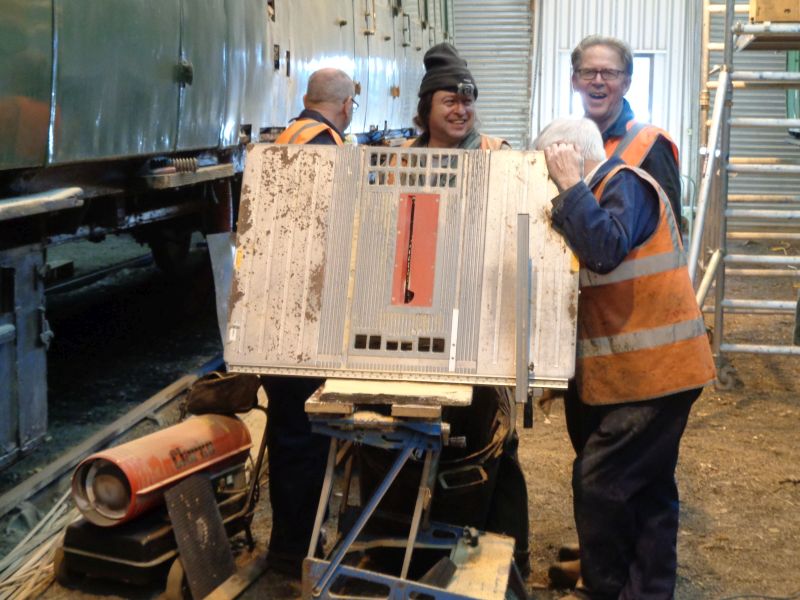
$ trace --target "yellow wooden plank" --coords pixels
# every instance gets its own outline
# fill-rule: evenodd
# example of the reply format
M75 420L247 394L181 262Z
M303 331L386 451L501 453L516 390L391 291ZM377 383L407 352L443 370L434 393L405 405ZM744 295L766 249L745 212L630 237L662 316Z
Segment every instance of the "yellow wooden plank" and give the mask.
M328 379L322 388L321 401L345 401L361 404L401 404L466 406L471 403L472 388L468 385L456 384L361 380L335 379Z
M754 22L796 22L800 21L800 0L750 0L749 9L750 20Z
M452 559L457 568L453 577L447 587L447 591L456 593L483 600L504 600L513 554L514 540L510 537L489 533L481 533L477 546L471 546L464 540L460 541L453 554Z
M441 417L441 406L415 405L408 404L404 405L393 404L392 406L391 413L393 417L417 418L428 419L437 419Z
M348 415L353 413L354 408L352 403L332 401L323 401L310 399L305 402L305 412L311 414L325 414Z
M250 562L240 568L230 577L207 596L205 600L229 600L237 597L253 583L266 570L266 554L261 554Z

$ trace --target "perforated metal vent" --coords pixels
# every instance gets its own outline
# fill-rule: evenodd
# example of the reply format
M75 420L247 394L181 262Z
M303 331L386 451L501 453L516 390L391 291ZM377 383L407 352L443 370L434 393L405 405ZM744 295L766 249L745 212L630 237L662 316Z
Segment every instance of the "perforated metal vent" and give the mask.
M367 178L368 185L386 186L421 189L458 188L460 184L459 154L452 151L431 151L427 154L421 154L417 151L409 149L396 149L392 150L370 151Z

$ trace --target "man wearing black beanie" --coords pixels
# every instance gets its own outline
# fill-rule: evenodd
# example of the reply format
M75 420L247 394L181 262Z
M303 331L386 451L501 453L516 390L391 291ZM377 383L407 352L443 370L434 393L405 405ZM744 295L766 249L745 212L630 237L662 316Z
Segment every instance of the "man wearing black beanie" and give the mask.
M505 140L478 133L475 127L475 113L474 102L478 95L478 87L464 60L453 46L447 43L441 43L429 49L423 58L426 70L419 89L419 101L415 123L422 132L421 136L406 143L407 147L496 150L511 148ZM512 536L515 540L515 561L522 575L530 573L529 546L528 496L523 472L517 458L518 437L511 423L511 432L505 441L494 481L486 481L491 488L488 511L485 520L477 515L486 514L476 506L475 519L482 521L469 523L482 529ZM515 401L507 388L493 387L474 387L473 392L473 405L458 410L470 411L471 416L475 417L479 407L490 403L497 407L498 414L512 415L511 404Z
M496 150L511 147L505 140L481 134L475 129L475 112L474 103L478 95L478 88L467 66L467 62L459 55L455 47L447 43L440 43L430 48L424 56L425 74L420 85L417 115L414 120L421 132L421 136L406 145L417 147L427 147Z

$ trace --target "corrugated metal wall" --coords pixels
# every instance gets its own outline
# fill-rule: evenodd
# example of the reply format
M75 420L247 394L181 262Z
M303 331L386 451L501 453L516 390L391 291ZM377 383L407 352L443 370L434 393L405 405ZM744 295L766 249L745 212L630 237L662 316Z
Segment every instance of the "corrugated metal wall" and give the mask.
M568 113L571 93L569 56L576 43L586 35L595 33L619 37L629 42L635 52L652 54L654 58L653 113L650 121L667 129L680 147L685 197L694 197L698 157L700 38L703 14L700 0L541 0L537 2L525 0L455 0L456 43L469 62L481 90L478 108L484 131L505 137L517 147L523 147L549 120ZM797 159L797 148L787 143L787 133L781 129L734 129L730 155ZM735 91L733 115L737 117L786 117L785 92L775 89ZM735 193L796 193L792 178L748 175L731 178L731 191ZM734 66L740 70L785 70L785 52L736 52ZM722 41L723 16L719 15L712 20L712 41ZM719 64L722 59L721 52L711 52L711 64ZM715 4L724 4L724 0L711 0Z
M455 0L454 7L456 45L468 63L479 89L477 108L482 132L504 138L516 149L526 148L530 136L532 31L531 0Z
M694 127L696 75L695 54L699 55L698 2L689 0L542 0L537 11L539 38L533 107L533 130L537 131L555 117L568 115L571 94L570 75L570 54L576 43L589 34L611 35L626 40L635 52L652 54L654 58L653 109L652 122L668 130L682 149L684 172L689 172L686 158L690 151Z
M797 160L800 156L798 148L786 142L789 137L786 130L779 128L732 128L730 157L774 157L783 160ZM786 118L786 91L774 88L752 89L734 89L732 117ZM797 177L769 175L732 174L729 181L730 193L747 194L797 194ZM786 71L786 53L771 51L743 51L734 53L734 71ZM711 42L723 42L724 14L712 15L711 28ZM711 52L710 64L721 64L723 57L721 52ZM737 15L737 20L747 21L747 13ZM725 4L719 0L712 4ZM714 94L710 97L712 107ZM709 80L716 80L716 75Z

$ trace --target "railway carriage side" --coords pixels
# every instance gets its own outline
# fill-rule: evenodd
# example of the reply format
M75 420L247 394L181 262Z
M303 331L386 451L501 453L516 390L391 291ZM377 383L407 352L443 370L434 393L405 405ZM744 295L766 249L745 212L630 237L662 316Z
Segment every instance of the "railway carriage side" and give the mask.
M179 267L193 232L211 233L230 230L235 219L246 143L271 140L300 109L309 74L322 66L336 66L355 76L361 107L350 129L362 142L379 143L382 137L410 134L424 51L433 43L451 38L441 18L450 0L8 0L0 17L0 349L0 411L12 417L0 432L0 467L39 442L47 431L46 349L51 335L46 319L45 286L48 247L81 238L102 241L107 235L128 234L151 247L156 262L168 272Z

